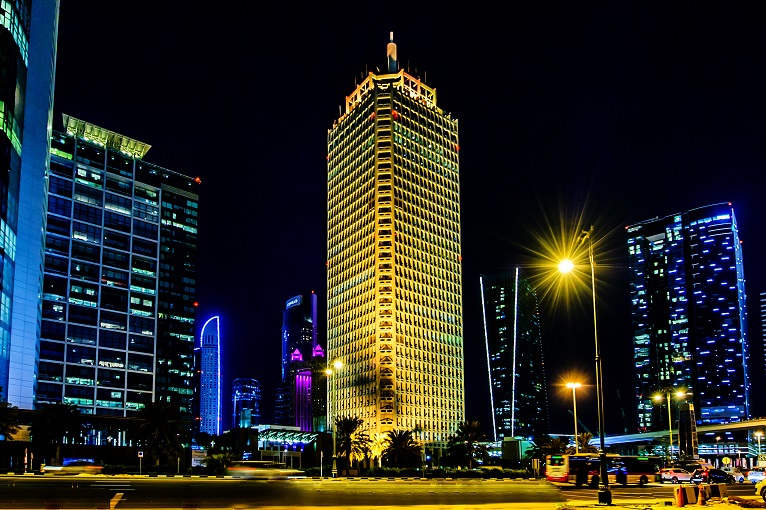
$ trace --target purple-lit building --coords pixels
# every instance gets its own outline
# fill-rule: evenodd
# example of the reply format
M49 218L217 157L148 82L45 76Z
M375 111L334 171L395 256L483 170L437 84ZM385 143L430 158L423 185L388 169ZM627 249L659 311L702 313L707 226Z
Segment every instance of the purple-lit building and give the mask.
M312 292L308 294L295 296L287 300L283 316L282 339L282 384L277 390L275 409L275 424L299 427L301 431L312 431L314 427L314 418L318 409L324 409L323 402L317 402L317 359L321 359L321 368L324 369L324 352L317 342L317 295Z

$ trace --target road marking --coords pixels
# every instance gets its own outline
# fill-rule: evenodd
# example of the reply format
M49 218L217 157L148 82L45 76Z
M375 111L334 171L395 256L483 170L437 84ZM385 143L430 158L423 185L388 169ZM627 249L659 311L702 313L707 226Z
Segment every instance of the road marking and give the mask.
M110 501L110 510L114 510L116 506L122 497L124 493L116 493L116 494Z

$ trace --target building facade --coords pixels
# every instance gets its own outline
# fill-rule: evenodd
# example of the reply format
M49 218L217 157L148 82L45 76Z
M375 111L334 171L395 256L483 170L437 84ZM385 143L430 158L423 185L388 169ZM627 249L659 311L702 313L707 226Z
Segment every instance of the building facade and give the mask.
M313 431L314 403L313 405L315 380L313 357L317 348L318 303L316 294L312 292L308 294L295 296L287 300L283 314L282 337L282 384L277 390L275 409L275 425L294 426L305 432Z
M59 9L59 0L20 0L4 3L0 20L0 53L3 57L0 84L0 162L4 170L0 176L0 401L7 401L22 409L33 409L39 344L43 255L50 131L52 120Z
M730 203L720 203L630 225L627 230L630 272L630 285L639 430L658 430L667 427L667 400L661 406L652 399L658 392L683 390L688 393L680 402L670 404L675 416L677 404L692 403L697 423L701 425L741 421L749 418L749 357L745 284L742 253L734 210Z
M76 405L83 414L131 416L152 400L176 404L187 427L193 427L195 311L197 220L199 180L147 163L142 158L151 146L64 114L65 131L52 133L40 340L36 404L62 402Z
M201 330L199 351L199 379L200 383L199 392L200 405L199 428L200 432L216 436L222 434L221 367L221 351L220 316L214 316L207 320Z
M464 420L464 380L458 122L436 105L436 91L398 67L397 50L392 37L387 48L388 65L386 74L371 74L346 98L345 111L328 131L327 278L327 360L343 362L343 368L334 372L328 380L330 425L338 417L359 417L370 437L393 429L416 430L415 437L430 447L441 448Z
M509 271L481 276L480 281L483 308L484 328L493 422L494 441L501 441L505 438L530 437L548 433L548 413L546 383L537 294L519 267Z
M232 428L248 428L260 426L261 416L260 410L261 392L260 384L256 379L242 378L238 378L233 381L232 392Z

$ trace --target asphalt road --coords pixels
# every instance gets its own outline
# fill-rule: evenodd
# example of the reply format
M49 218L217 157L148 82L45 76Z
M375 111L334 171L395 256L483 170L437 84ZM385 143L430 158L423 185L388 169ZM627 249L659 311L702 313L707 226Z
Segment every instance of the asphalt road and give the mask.
M195 478L183 477L161 478L92 475L64 476L55 475L33 476L0 476L0 509L108 509L112 510L143 509L224 509L305 508L382 509L427 505L431 508L460 509L513 507L518 508L555 508L565 503L581 506L597 502L597 489L576 488L567 484L553 484L540 480L447 480L339 478L333 479L250 480L223 478ZM651 484L645 487L612 487L613 503L644 502L648 505L663 505L673 501L674 486L670 484ZM754 490L751 484L734 484L727 487L729 495L752 497Z

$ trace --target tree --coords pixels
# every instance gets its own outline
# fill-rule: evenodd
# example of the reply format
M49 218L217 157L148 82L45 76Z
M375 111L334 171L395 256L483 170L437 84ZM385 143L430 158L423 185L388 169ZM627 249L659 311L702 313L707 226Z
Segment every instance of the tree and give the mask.
M139 421L138 436L145 444L150 457L158 466L163 458L167 460L174 459L182 453L182 439L185 435L185 431L181 428L181 420L178 408L171 403L159 401L146 404L137 414Z
M386 440L387 434L376 433L371 440L370 445L370 453L373 460L377 467L381 467L382 463L382 456L384 451L386 447Z
M591 445L590 442L593 438L592 433L588 432L583 432L577 436L577 439L579 448L579 452L584 453L597 453L600 449L594 445ZM568 453L576 453L576 449L570 447Z
M351 467L352 458L355 459L364 458L369 452L370 439L366 433L358 430L363 423L363 419L356 417L336 417L335 421L336 447L336 455L343 455L346 459L346 475Z
M421 444L413 437L413 431L395 430L387 431L384 441L384 448L382 456L382 460L388 466L401 468L418 467L422 464Z
M486 446L480 442L485 440L485 435L481 430L480 422L476 421L467 421L460 424L455 434L448 439L448 452L454 457L467 461L468 467L471 470L474 459L479 458L486 461L488 457L488 452Z
M202 462L204 463L210 474L219 475L225 475L229 467L231 467L234 463L232 454L227 452L227 453L212 454L205 457Z
M18 431L17 419L18 413L18 408L6 402L0 402L0 435L7 439L7 436L11 435Z
M65 437L75 443L79 441L85 429L78 409L75 405L57 402L50 404L41 404L39 409L34 418L30 431L33 443L42 445L43 448L51 444L55 445L55 451L54 464L60 464L61 456L61 445Z

